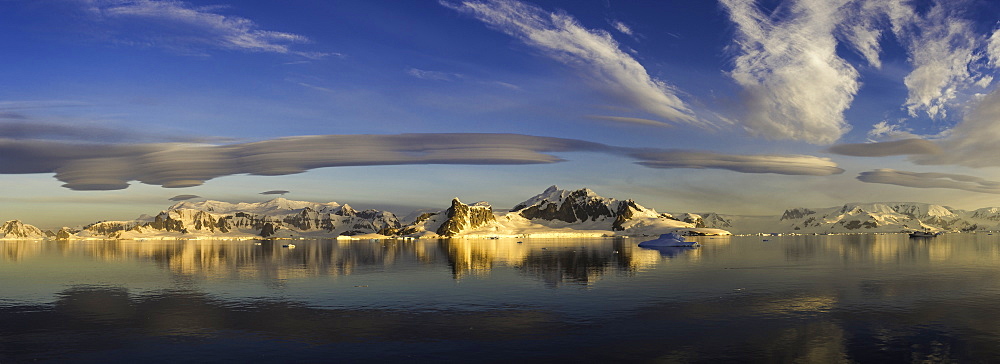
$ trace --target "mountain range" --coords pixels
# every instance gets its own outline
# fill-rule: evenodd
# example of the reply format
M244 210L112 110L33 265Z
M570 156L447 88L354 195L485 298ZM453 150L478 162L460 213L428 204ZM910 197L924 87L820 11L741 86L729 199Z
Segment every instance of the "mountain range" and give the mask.
M0 228L0 239L175 239L208 238L253 239L266 238L370 238L393 237L411 238L574 237L645 236L674 232L690 235L712 235L778 233L822 234L829 233L895 233L919 230L944 231L985 231L1000 230L1000 208L986 208L970 211L954 209L946 206L911 202L852 203L826 208L792 208L773 216L743 216L712 213L659 213L630 199L624 200L602 197L590 189L566 190L553 186L503 212L496 212L488 202L466 204L455 198L445 210L420 214L411 221L402 221L389 211L357 210L346 204L294 201L280 198L258 203L232 203L217 201L179 202L154 215L143 215L132 221L101 221L79 227L45 231L16 220L7 221Z
M421 214L414 221L403 224L392 212L373 210L358 211L346 204L296 201L280 198L258 203L232 203L216 201L180 202L153 216L145 215L130 221L102 221L76 228L63 228L57 231L44 231L16 220L7 221L0 229L4 239L151 239L218 238L252 239L259 238L359 238L394 237L422 238L479 237L590 237L658 234L675 231L691 235L729 235L728 231L700 226L692 214L683 214L678 217L641 206L633 200L619 200L603 197L588 189L569 191L553 186L526 200L507 212L497 213L486 201L468 205L455 198L445 210Z
M884 202L880 203L850 203L839 206L824 208L794 208L785 210L781 216L758 216L754 217L717 214L713 213L701 215L701 226L726 229L738 234L771 233L894 233L924 230L947 232L963 232L1000 230L1000 208L984 208L971 211L955 209L950 207L932 204L908 202Z

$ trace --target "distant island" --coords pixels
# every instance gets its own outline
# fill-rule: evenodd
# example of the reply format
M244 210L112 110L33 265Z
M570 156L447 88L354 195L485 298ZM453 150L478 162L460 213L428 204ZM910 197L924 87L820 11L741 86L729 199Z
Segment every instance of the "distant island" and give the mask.
M216 201L179 202L153 216L147 215L128 221L102 221L74 228L65 227L56 231L45 231L17 220L6 221L0 228L0 239L44 239L65 240L88 239L262 239L328 238L355 239L392 238L546 238L648 236L674 232L686 235L718 235L772 233L895 233L911 231L975 231L1000 229L1000 208L987 208L971 211L958 210L938 205L915 203L855 203L822 209L800 208L787 209L781 216L743 216L712 213L660 213L630 200L619 200L603 197L586 188L570 191L553 186L504 212L497 212L486 202L466 204L455 198L445 210L418 215L413 221L402 221L391 212L375 210L356 210L346 204L297 201L280 198L258 203L232 203Z

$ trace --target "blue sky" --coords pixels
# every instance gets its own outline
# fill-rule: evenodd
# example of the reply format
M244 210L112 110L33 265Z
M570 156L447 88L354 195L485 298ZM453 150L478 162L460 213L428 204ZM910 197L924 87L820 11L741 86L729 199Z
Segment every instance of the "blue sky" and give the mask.
M661 211L779 214L786 208L831 206L847 202L910 201L943 204L966 209L1000 205L1000 146L1000 92L996 91L1000 53L1000 4L994 1L804 0L785 1L701 0L658 2L594 1L242 1L0 0L0 67L0 219L18 218L43 227L84 224L99 219L128 219L165 208L179 194L228 201L259 201L275 197L264 191L287 191L286 199L346 202L358 208L386 208L403 215L415 208L445 208L452 197L508 208L554 184L567 188L589 187L608 197L630 198Z

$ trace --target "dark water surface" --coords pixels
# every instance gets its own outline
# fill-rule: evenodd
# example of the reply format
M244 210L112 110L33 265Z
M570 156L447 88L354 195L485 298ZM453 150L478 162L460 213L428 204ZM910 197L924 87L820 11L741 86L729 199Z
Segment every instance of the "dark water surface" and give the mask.
M636 247L637 239L619 239L469 240L367 241L295 240L296 249L281 248L281 242L229 241L82 241L60 242L0 241L0 363L47 361L72 362L366 362L370 361L473 362L723 362L1000 362L1000 235L952 234L929 239L910 239L904 235L696 238L705 245L696 249L649 250Z

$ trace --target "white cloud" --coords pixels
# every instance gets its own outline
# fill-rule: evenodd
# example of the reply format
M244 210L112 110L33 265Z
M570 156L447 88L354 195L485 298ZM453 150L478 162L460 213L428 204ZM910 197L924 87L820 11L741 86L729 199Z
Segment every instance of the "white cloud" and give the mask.
M850 1L841 9L845 14L843 21L838 27L838 32L844 40L866 59L868 63L876 68L881 68L881 61L880 57L881 49L880 41L883 34L879 1Z
M142 25L120 30L115 34L126 42L144 44L174 49L187 50L209 47L254 52L265 52L285 54L294 54L309 58L321 58L329 55L325 53L293 51L289 44L304 43L309 41L305 36L289 33L261 29L253 20L237 16L217 14L219 7L195 7L184 2L167 0L81 0L89 6L89 10L111 25L119 26L121 21L141 21Z
M891 124L886 119L873 125L871 130L867 134L870 141L874 141L892 137L903 134L909 134L910 130L904 128L901 121L899 124Z
M513 0L483 0L485 1L440 2L445 6L474 16L481 21L542 51L552 58L581 70L606 92L652 114L670 121L687 123L703 127L712 127L711 122L698 118L688 105L677 96L677 91L665 82L651 77L643 66L620 48L619 44L606 31L584 28L575 18L563 13L550 13L536 6Z
M749 0L720 0L736 26L735 48L738 52L730 75L744 90L744 101L748 110L743 122L752 134L771 139L790 139L819 144L831 144L849 129L843 114L850 105L860 86L858 72L850 65L836 54L837 42L834 33L846 14L840 10L847 0L803 0L791 1L783 19L775 19L765 14ZM874 51L870 42L858 40L864 53ZM859 39L867 37L857 33Z
M987 54L990 60L990 64L994 67L1000 67L1000 27L994 31L989 39L989 42L987 48Z
M624 34L631 36L633 36L633 32L631 28L627 25L621 21L615 20L616 21L612 21L612 25L615 29Z
M980 50L983 44L983 38L974 32L972 22L955 16L955 2L936 2L924 15L919 15L907 5L894 4L889 11L897 37L901 39L908 51L913 69L910 74L905 77L904 82L909 91L905 106L912 117L922 111L932 118L945 118L951 102L959 97L962 90L981 81L984 76L974 71L975 64L984 57Z
M901 171L890 169L879 169L862 173L856 178L863 182L889 184L918 188L945 188L984 193L1000 194L1000 182L987 180L973 176L958 174L934 173L924 173Z
M1000 142L1000 101L1000 90L994 90L979 101L957 126L951 129L951 133L939 142L944 152L938 154L915 157L913 159L916 163L933 165L944 164L952 164L973 167L993 167L1000 166Z

